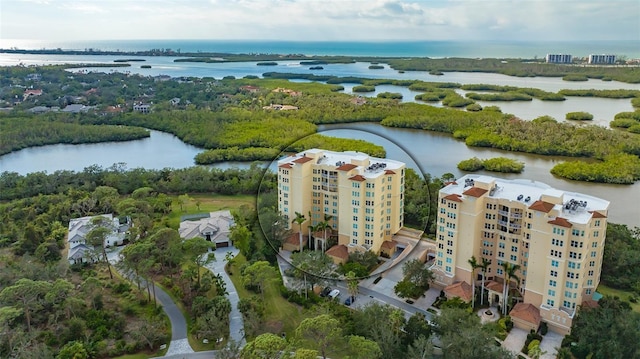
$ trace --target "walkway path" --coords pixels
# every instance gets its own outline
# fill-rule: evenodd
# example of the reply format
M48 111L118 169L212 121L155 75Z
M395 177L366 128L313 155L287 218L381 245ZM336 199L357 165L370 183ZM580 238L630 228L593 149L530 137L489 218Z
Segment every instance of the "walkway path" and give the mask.
M233 283L224 268L225 264L224 258L229 251L234 257L240 252L237 248L233 247L217 248L214 253L217 260L204 266L214 274L220 274L225 283L232 309L230 315L230 324L229 328L230 334L230 338L243 346L245 344L244 331L244 325L242 316L238 308L239 297Z

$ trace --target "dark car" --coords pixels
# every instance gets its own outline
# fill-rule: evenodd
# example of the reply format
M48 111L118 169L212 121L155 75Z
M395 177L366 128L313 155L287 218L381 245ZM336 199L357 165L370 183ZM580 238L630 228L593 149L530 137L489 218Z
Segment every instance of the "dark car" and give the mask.
M354 301L355 303L355 297L351 296L347 298L344 303L345 305L350 306Z
M332 288L328 287L326 287L321 291L320 295L321 297L325 297L331 292Z

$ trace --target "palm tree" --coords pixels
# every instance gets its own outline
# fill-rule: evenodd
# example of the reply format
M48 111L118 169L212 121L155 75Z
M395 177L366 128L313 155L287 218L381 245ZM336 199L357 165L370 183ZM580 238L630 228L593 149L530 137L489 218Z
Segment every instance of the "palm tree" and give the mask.
M301 228L302 224L306 221L306 219L304 215L298 212L295 212L296 217L291 221L299 225L299 238L300 252L304 251L303 250L302 230Z
M503 262L502 265L504 273L503 273L505 281L503 285L503 315L507 315L508 299L508 293L510 280L514 277L519 285L520 279L514 274L520 269L520 265L516 264L513 264L509 262Z
M484 290L485 284L485 278L486 272L488 268L491 264L491 260L485 259L487 258L482 258L482 263L478 266L481 268L482 280L481 287L482 285L481 294L481 303L479 304L483 305L483 301L485 289Z
M323 231L323 235L322 250L324 252L326 251L326 247L327 237L326 232L327 234L327 229L331 228L328 222L324 221L317 224L316 230L320 230Z
M478 263L475 257L476 256L472 256L468 261L471 267L471 271L472 277L471 276L472 282L472 309L474 308L475 302L475 270L481 267Z

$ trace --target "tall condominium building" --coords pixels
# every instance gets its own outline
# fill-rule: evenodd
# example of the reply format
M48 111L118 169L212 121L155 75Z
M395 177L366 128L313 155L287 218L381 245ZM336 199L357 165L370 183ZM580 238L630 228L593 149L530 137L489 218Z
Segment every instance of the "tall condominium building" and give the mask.
M335 152L318 149L311 149L278 161L278 209L287 218L294 231L301 230L306 234L309 225L315 226L327 218L330 226L338 233L338 243L346 246L350 249L364 248L378 253L383 242L390 240L403 226L404 183L405 163L387 159L375 158L361 152ZM299 227L291 222L296 218L296 213L306 216L306 221Z
M605 54L590 54L588 58L588 63L591 64L614 64L616 60L616 56L615 55Z
M549 63L572 63L572 55L566 54L547 54L545 58L546 62Z
M568 333L577 309L583 305L592 305L600 278L607 223L608 201L584 194L561 191L542 183L528 180L506 180L487 176L467 175L439 190L438 202L437 252L433 267L438 285L447 286L460 282L472 283L472 268L468 261L473 255L480 264L483 258L491 262L486 271L486 287L489 302L500 306L503 300L502 289L505 282L511 285L510 298L515 297L518 302L510 312L515 324L525 328L537 328L542 320L554 331ZM515 274L519 280L504 278L503 266L505 262L521 266ZM473 279L480 283L482 269L475 269Z

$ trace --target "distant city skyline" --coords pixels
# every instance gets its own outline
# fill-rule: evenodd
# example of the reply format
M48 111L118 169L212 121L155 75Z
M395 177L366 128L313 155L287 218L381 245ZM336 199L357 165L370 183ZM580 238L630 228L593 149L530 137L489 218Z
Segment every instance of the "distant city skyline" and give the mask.
M640 41L640 0L575 0L560 1L532 0L518 1L496 0L434 0L430 1L380 0L149 0L140 1L112 0L3 0L0 4L0 47L10 39L54 41L118 40L123 39L187 39L320 41L469 40L563 41L610 40Z

